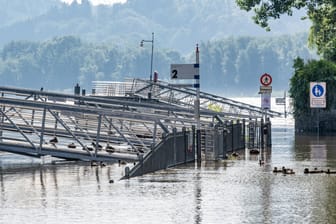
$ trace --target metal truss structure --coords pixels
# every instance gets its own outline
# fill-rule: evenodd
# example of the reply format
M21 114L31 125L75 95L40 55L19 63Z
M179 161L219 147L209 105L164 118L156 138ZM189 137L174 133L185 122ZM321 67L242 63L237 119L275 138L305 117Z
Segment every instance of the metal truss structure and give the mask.
M195 91L189 88L179 88L163 83L155 83L143 80L135 79L122 89L126 93L122 97L109 94L101 94L107 83L95 83L96 95L86 96L8 87L0 87L0 150L30 156L50 156L70 160L99 161L112 161L123 160L136 162L144 154L148 152L159 143L165 135L173 132L173 130L190 129L195 125L194 107ZM263 112L260 108L244 104L218 96L201 92L201 108L200 113L201 127L211 127L216 123L227 120L248 119L257 119L262 117ZM209 109L208 104L218 104L222 111L214 111ZM269 111L268 116L280 116L277 112Z

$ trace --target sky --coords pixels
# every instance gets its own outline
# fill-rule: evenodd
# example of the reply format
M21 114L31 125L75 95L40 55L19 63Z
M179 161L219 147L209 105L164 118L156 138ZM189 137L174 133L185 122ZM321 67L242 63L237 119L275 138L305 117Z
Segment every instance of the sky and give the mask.
M89 0L92 4L93 5L105 4L106 5L111 5L115 3L124 3L128 0ZM82 1L80 0L60 0L63 2L69 3L69 4L74 1L76 1L80 3Z

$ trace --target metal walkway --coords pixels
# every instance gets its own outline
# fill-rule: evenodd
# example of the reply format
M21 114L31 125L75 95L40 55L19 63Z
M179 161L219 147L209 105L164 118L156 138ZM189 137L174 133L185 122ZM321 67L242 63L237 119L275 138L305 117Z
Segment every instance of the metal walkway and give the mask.
M195 124L193 103L196 95L194 89L172 87L165 83L153 83L143 80L135 79L123 88L124 96L112 96L112 94L101 94L102 87L98 88L99 83L95 83L96 95L86 96L39 91L27 89L6 87L0 87L0 150L19 154L38 157L48 155L62 159L92 161L110 161L123 160L137 162L142 155L151 151L155 145L159 144L163 137L173 132L173 130L191 129ZM260 108L202 92L201 97L201 127L211 127L217 122L236 119L257 119L263 117L263 112ZM209 109L210 104L220 105L221 111L217 112ZM267 115L280 117L280 113L269 111ZM150 92L151 97L147 98Z
M185 109L189 109L190 112L194 113L194 104L196 96L196 90L193 88L183 87L183 84L179 87L175 86L163 81L153 82L141 79L134 79L124 82L126 83L102 82L98 81L93 83L93 88L95 91L96 95L112 96L116 93L134 96L138 96L142 98L148 98L149 93L152 99L155 99L164 102L168 105L173 105L177 107L181 107ZM259 118L263 116L266 111L258 107L223 97L200 91L200 98L201 116L220 117L226 120L231 118L233 119L242 118ZM278 117L282 115L281 113L271 110L267 110L267 115L271 117ZM209 109L213 104L221 111L214 111Z

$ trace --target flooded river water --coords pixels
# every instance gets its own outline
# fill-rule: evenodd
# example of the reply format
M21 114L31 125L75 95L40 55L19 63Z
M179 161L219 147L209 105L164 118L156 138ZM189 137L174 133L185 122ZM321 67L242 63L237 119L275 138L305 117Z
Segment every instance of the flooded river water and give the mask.
M260 155L252 155L242 152L239 159L203 163L200 165L190 164L128 180L118 180L124 173L124 165L113 164L102 167L92 167L88 164L74 164L40 165L38 161L15 156L5 153L0 153L0 223L155 223L336 223L336 174L304 174L304 168L315 169L313 168L336 170L336 137L295 136L293 126L285 124L273 124L272 137L273 146L264 152L265 164L259 165ZM288 175L271 172L275 166L292 168L296 174ZM17 162L25 165L18 166Z

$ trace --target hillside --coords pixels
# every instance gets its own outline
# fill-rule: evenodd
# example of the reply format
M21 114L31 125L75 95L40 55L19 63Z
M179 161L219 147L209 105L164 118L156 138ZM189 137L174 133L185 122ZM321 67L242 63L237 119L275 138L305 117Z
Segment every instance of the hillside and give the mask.
M46 90L57 90L70 89L77 83L90 90L91 82L97 80L106 80L121 81L126 77L149 78L150 59L151 57L150 48L119 48L112 44L105 44L89 43L75 37L67 36L40 42L18 41L7 44L0 53L0 77L3 85L19 86L39 89L42 85ZM292 65L293 59L299 56L305 59L310 59L314 57L305 44L307 35L300 35L257 38L250 37L226 38L218 41L206 42L200 42L200 68L202 89L211 92L216 92L227 95L254 95L258 92L260 75L268 71L273 77L273 87L275 92L287 90L289 81L292 74ZM194 53L185 58L179 51L157 49L154 53L154 70L158 71L160 80L170 81L170 64L181 63L192 63L196 60Z
M57 36L65 36L69 35L78 36L85 40L93 42L110 42L120 46L129 45L137 46L140 40L151 38L151 32L155 32L155 44L157 48L164 48L175 49L186 54L197 43L220 39L231 36L274 36L308 31L309 21L299 20L303 12L296 13L293 17L287 17L272 23L272 32L267 32L254 24L251 17L253 15L239 9L233 0L202 0L198 1L190 0L129 0L124 4L116 4L112 6L101 5L93 7L88 0L83 0L81 5L75 2L70 5L52 0L45 1L39 0L20 1L18 0L12 1L0 0L4 2L1 15L6 17L0 27L0 47L13 40L29 40L34 41L47 40Z
M14 0L10 1L0 0L3 6L0 10L2 21L0 25L0 75L3 85L19 86L38 89L43 86L47 90L58 90L71 89L77 83L89 90L93 80L107 80L120 81L127 77L148 78L151 53L151 43L146 43L142 49L139 45L141 40L151 39L151 33L155 32L153 69L159 72L160 79L170 81L170 63L194 63L193 53L196 43L199 43L201 52L201 86L203 90L229 95L257 95L260 75L268 71L273 77L274 92L281 92L288 89L288 83L293 71L292 66L293 59L299 56L306 60L317 57L307 46L307 32L309 28L309 21L299 20L305 12L296 12L293 17L286 17L271 23L272 32L267 32L253 23L250 14L240 10L232 0L129 0L124 4L92 6L88 0L82 0L81 4L76 3L66 4L56 0L32 0L26 1Z

